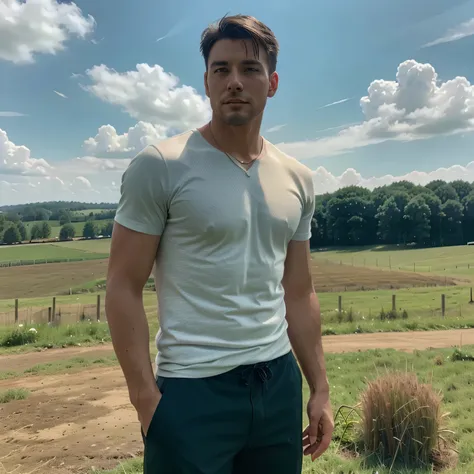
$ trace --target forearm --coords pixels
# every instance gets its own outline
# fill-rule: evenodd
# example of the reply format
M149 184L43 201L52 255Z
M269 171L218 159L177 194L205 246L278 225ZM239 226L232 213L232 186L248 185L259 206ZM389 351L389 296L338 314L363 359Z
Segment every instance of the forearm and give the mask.
M129 392L131 403L135 406L143 400L155 394L158 389L154 377L149 348L149 329L141 293L137 294L122 285L115 285L111 283L107 289L105 304L109 327L115 352L124 374Z
M289 298L285 300L287 311L288 332L291 344L307 381L310 389L312 393L330 390L328 384L322 343L320 310L318 298L313 291L311 294L295 299Z

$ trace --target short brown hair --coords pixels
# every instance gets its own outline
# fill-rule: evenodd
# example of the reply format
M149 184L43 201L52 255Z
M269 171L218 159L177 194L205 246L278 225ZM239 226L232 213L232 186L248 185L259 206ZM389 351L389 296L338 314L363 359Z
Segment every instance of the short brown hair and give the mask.
M262 45L268 56L270 73L276 72L277 58L279 50L279 44L272 30L262 22L251 16L243 15L235 15L233 16L225 16L204 30L201 36L200 51L204 58L207 70L210 51L217 41L224 39L251 39L253 44L254 52L258 57L259 47Z

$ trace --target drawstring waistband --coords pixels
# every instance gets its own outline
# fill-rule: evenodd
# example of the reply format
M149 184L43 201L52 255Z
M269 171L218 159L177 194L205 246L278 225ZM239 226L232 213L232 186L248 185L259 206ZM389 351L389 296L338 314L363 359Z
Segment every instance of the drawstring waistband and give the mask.
M273 374L271 368L267 362L262 362L247 367L242 371L241 376L243 383L247 386L249 385L249 381L252 375L256 375L262 383L264 383L271 379Z

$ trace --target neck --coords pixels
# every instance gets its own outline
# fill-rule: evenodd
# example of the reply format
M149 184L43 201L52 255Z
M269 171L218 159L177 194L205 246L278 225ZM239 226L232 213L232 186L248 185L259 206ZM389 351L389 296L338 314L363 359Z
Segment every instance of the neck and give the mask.
M262 139L260 136L260 121L254 121L246 125L238 126L230 126L220 121L213 117L211 121L204 127L214 141L218 142L213 144L223 151L238 156L249 157L260 154L262 146Z

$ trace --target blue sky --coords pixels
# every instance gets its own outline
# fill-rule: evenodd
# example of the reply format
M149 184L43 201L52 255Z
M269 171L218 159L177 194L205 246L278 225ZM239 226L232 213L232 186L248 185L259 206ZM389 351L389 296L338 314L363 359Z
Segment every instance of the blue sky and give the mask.
M349 183L371 187L404 178L423 183L435 178L474 180L474 65L474 0L400 0L387 4L371 0L312 1L308 0L207 1L85 0L73 2L4 0L0 9L0 204L57 199L72 199L92 201L117 201L121 173L141 146L203 123L210 117L203 85L204 64L198 50L201 30L224 14L249 13L270 25L282 46L279 59L280 88L277 96L269 101L262 129L265 137L312 168L317 192L332 191ZM37 16L47 17L50 29L38 30Z

